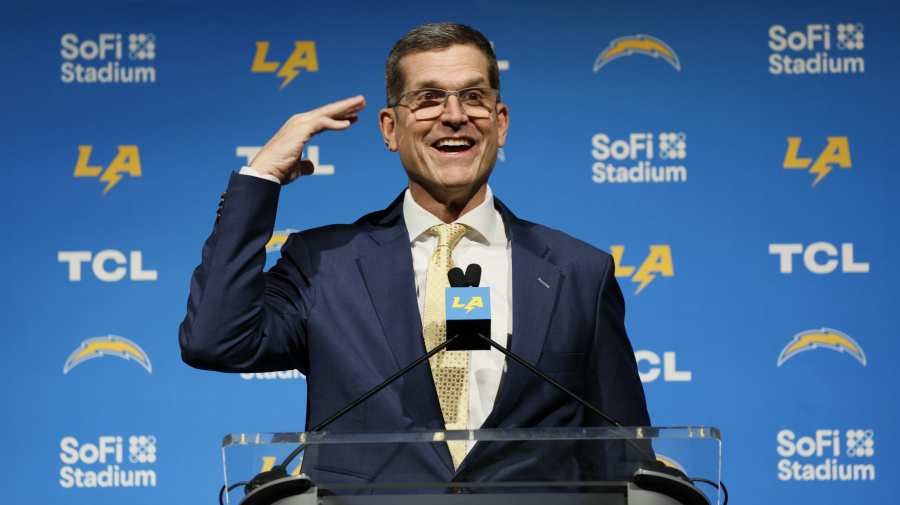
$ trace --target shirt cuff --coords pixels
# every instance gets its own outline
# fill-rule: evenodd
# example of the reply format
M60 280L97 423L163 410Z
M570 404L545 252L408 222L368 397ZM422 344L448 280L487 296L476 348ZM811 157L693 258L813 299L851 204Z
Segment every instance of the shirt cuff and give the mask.
M238 174L245 175L260 178L271 181L275 183L280 185L280 181L277 177L268 174L264 175L259 174L256 170L248 166L243 166Z

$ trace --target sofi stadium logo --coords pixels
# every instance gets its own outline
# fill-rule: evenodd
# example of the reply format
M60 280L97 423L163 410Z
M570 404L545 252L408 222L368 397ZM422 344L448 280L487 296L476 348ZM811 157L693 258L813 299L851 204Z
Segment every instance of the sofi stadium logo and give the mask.
M599 54L594 63L593 69L595 73L610 62L620 58L638 54L664 60L680 72L681 66L679 58L671 47L660 39L643 34L626 36L615 39Z
M670 245L649 245L649 253L643 259L639 267L625 264L625 246L615 245L610 247L611 253L615 262L615 277L630 278L632 282L640 283L633 294L638 295L647 285L659 276L670 277L674 275L671 249ZM634 261L636 252L632 252L628 261Z
M595 161L592 166L592 181L598 184L609 183L656 183L685 182L687 178L687 168L679 162L687 157L686 133L682 132L662 132L655 135L651 133L631 133L625 138L613 139L605 133L598 133L593 136L591 142L591 154ZM654 162L657 155L661 163Z
M64 437L60 443L60 459L62 463L59 482L63 488L108 488L153 487L157 486L157 475L150 465L157 461L157 439L151 435L134 435L129 437L117 436L101 436L94 442L82 442L71 436Z
M791 429L783 429L777 433L777 452L781 459L777 462L778 478L783 481L870 481L875 479L875 467L870 458L874 457L874 432L870 429L849 429L843 432L838 429L817 429L809 435L800 436Z
M63 83L114 83L118 84L139 83L152 83L156 81L156 71L154 66L146 64L156 59L156 36L151 33L131 33L127 35L120 33L101 33L94 37L81 38L76 33L66 33L60 39L61 47L60 54L64 61L61 66L61 79Z
M251 73L275 73L277 77L282 79L279 91L286 86L304 70L308 72L318 72L318 60L314 41L295 41L291 53L282 60L277 59L269 60L270 41L257 41L255 55L251 67ZM278 51L272 53L282 53L287 54L285 49L289 46L285 46Z
M770 74L777 75L835 74L860 73L865 72L865 62L863 57L859 55L865 46L863 25L859 23L840 23L835 26L828 24L811 24L788 28L780 24L771 26L768 31L769 38L768 47L772 51L768 60ZM836 50L840 52L838 57L828 51Z
M823 328L804 331L795 335L791 341L784 347L777 359L777 366L779 367L790 359L802 353L819 349L824 349L847 354L855 359L865 367L867 363L866 357L861 345L850 336L838 330L827 328Z
M111 334L106 336L90 338L81 342L77 348L72 352L64 364L63 373L66 374L77 366L89 360L106 356L112 356L135 362L144 368L148 373L152 373L152 366L148 354L136 343L126 338Z

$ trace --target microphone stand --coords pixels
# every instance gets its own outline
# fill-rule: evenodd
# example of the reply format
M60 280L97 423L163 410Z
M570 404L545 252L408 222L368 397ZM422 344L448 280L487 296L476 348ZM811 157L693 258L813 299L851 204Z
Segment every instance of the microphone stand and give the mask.
M536 375L540 378L604 419L611 424L619 428L624 428L622 425L602 411L598 409L545 374L513 353L494 341L489 337L479 332L477 336L488 343L491 346L506 356ZM635 444L635 447L649 460L653 459L641 448Z

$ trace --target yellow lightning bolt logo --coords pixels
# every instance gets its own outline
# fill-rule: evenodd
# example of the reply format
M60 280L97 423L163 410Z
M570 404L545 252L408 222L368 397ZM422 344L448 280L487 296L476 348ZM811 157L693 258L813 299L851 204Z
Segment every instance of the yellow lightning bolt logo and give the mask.
M616 267L615 275L618 277L626 277L631 276L632 281L640 283L634 294L639 294L651 281L655 279L657 273L667 277L674 276L674 271L671 253L671 249L669 245L651 245L649 254L639 268L635 271L635 267L631 266L626 266L622 264L622 256L624 252L624 246L612 246L611 251Z
M833 169L829 166L834 163L838 164L841 168L849 168L851 164L847 137L828 137L828 144L820 155L810 169L810 173L818 175L812 184L814 186Z
M644 288L648 284L653 280L654 280L656 276L642 269L633 275L632 281L636 282L640 282L640 284L634 293L636 295L640 293Z
M141 167L138 149L137 145L119 145L117 156L101 176L99 180L108 183L103 192L104 195L116 184L122 179L121 173L127 173L133 177L141 177Z
M825 148L814 162L809 158L798 157L802 137L788 137L788 147L783 164L784 169L804 169L809 168L809 173L817 175L811 186L815 187L832 169L832 165L836 164L842 168L851 168L852 164L850 154L849 145L847 137L827 137L828 143Z
M285 79L279 89L280 90L289 84L299 73L299 68L305 68L310 72L318 71L318 65L314 42L310 41L295 41L295 49L281 68L276 75Z
M826 328L806 331L795 335L792 341L783 349L778 358L777 366L781 366L786 361L799 353L816 349L820 347L840 352L845 352L855 358L864 366L866 365L866 358L862 348L853 338L837 330Z
M85 340L79 346L69 357L65 363L63 371L65 375L76 366L90 359L97 358L107 355L116 356L128 360L134 360L143 366L147 371L152 373L152 366L146 353L134 342L116 335L110 335L103 337L96 337Z
M673 49L664 42L652 36L642 34L638 34L633 36L627 36L615 39L610 44L597 58L594 64L593 71L596 72L610 61L637 53L642 54L656 58L661 58L671 64L676 70L680 71L681 66L680 61Z
M279 90L283 89L300 73L299 68L304 68L309 72L318 72L318 61L314 41L294 41L295 48L287 60L280 68L278 61L267 61L267 56L270 44L268 41L257 41L255 57L251 67L251 72L259 73L274 72L278 69L276 76L284 78Z
M140 177L142 173L138 145L119 145L117 155L110 165L104 171L102 166L90 166L89 161L93 146L87 145L79 145L79 156L74 173L75 177L99 177L99 181L108 183L102 194L104 195L123 178L121 174L126 173L133 177Z
M476 296L471 299L466 305L460 304L460 297L454 297L453 304L450 306L453 308L465 308L467 314L476 307L484 308L482 297Z

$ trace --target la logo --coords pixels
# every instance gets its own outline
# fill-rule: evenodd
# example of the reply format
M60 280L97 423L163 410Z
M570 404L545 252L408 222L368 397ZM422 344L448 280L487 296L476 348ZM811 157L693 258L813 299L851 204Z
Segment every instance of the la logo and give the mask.
M250 72L259 73L266 73L277 72L276 76L285 78L279 89L280 91L299 74L299 68L305 68L309 73L318 71L317 55L314 41L294 41L295 48L283 65L276 61L266 61L270 43L266 41L257 41L255 57Z
M460 304L460 297L455 297L452 306L454 308L465 308L467 313L476 307L483 307L483 302L482 297L476 296L471 299L467 304Z
M783 169L804 169L809 168L809 173L818 175L811 185L814 186L832 170L831 164L836 164L842 168L851 168L851 161L847 137L827 137L828 143L813 164L812 158L797 158L802 138L798 137L788 137L788 148L783 165Z

